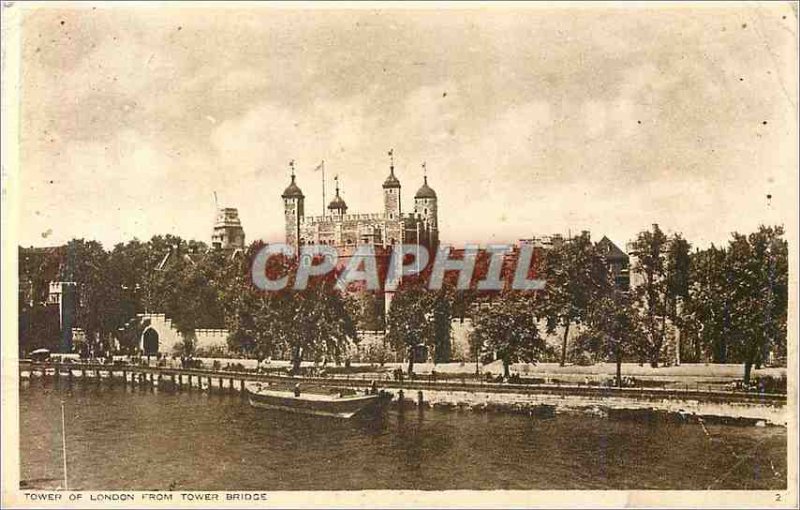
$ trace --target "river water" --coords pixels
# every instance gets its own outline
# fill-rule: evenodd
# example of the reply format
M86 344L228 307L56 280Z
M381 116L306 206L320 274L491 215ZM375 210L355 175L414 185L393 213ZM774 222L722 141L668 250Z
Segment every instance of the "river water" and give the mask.
M559 414L550 420L510 414L408 409L404 411L390 410L382 417L358 420L341 420L304 416L252 408L238 396L190 392L176 393L127 388L76 384L72 389L58 389L25 382L20 390L21 464L22 488L55 488L63 476L61 449L61 400L65 403L69 488L81 490L345 490L374 489L708 489L778 489L786 487L786 430L781 427L744 427L689 424L620 422L581 414Z

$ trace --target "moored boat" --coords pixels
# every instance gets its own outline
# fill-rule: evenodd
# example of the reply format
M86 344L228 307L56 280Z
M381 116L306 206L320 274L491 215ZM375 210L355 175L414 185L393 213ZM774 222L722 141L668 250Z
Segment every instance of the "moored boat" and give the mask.
M271 389L266 385L259 383L246 383L246 389L250 405L254 407L306 414L344 418L350 418L372 412L380 411L391 399L392 395L382 390L374 394L362 395L347 395L337 394L331 395L288 391Z

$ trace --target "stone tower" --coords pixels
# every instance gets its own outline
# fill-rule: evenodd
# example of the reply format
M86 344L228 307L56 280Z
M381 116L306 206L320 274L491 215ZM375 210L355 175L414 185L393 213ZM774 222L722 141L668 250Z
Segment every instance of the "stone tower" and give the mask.
M422 241L431 248L438 246L438 222L437 199L436 193L428 184L427 179L427 175L424 175L424 182L415 195L415 216L421 218L424 229L424 235ZM423 170L425 170L425 164L423 164Z
M394 174L393 150L389 150L390 162L390 174L383 183L384 207L384 212L387 218L392 219L398 219L402 213L401 204L401 186L399 181Z
M284 202L286 243L291 246L295 247L299 247L300 231L300 221L304 214L304 196L301 190L297 185L295 181L294 161L290 161L291 175L291 181L288 187L284 190L282 197Z
M212 239L212 247L219 249L239 249L244 248L245 242L245 234L238 215L238 210L235 208L222 208L217 210L217 217L213 228Z

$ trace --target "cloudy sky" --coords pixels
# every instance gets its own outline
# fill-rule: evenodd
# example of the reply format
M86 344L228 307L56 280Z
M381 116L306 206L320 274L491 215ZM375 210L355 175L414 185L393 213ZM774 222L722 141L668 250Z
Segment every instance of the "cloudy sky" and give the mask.
M538 234L591 230L595 239L605 234L621 245L652 222L688 237L697 247L726 241L731 231L751 231L760 223L790 223L797 199L797 16L791 4L749 4L620 6L496 7L482 10L434 9L288 10L249 4L157 7L149 5L25 6L21 27L20 245L55 245L74 237L98 239L106 245L165 232L208 241L214 216L214 191L223 206L238 207L248 239L283 239L281 193L289 179L287 162L295 158L308 212L319 214L322 208L320 175L311 171L324 158L329 180L338 173L351 212L378 212L382 209L381 184L388 173L387 149L393 148L406 211L422 181L421 161L427 161L430 183L438 193L442 240L455 243L509 241Z

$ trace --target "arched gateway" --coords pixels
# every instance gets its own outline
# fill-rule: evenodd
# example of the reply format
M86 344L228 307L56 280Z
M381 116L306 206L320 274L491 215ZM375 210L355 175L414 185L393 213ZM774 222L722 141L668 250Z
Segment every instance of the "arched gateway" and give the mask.
M157 355L159 351L159 335L157 331L152 327L148 327L143 333L142 338L142 348L143 354L148 356L153 355Z

